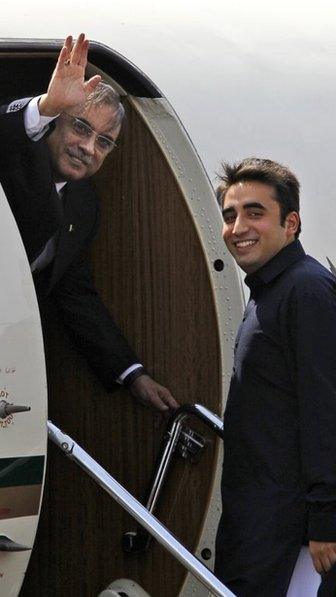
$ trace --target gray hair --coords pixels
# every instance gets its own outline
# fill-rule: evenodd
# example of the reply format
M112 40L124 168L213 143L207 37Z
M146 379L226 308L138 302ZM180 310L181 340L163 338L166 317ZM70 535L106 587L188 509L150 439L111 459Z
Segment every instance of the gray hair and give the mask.
M123 106L120 101L120 97L117 91L109 84L101 81L93 91L86 97L85 107L88 107L89 105L100 106L110 106L115 112L114 116L115 124L115 128L121 125L123 120L125 116L125 111Z

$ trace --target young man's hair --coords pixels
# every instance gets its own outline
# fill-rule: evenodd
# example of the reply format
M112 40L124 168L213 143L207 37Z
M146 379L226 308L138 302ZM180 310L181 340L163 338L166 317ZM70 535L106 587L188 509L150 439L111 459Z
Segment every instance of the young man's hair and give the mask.
M117 91L109 84L101 81L93 91L87 96L85 104L86 107L90 105L99 106L110 106L115 112L114 116L115 124L115 128L119 127L122 123L125 116L125 111L123 106L120 101L120 97Z
M275 192L274 198L280 206L280 224L284 225L286 217L292 211L299 213L300 207L300 185L295 175L286 167L278 163L268 159L261 159L252 157L244 160L231 166L229 163L222 163L223 173L218 175L220 183L217 189L217 199L221 206L223 206L225 195L231 186L241 182L251 182L255 181L271 186ZM295 236L296 239L299 235L301 230L301 221Z

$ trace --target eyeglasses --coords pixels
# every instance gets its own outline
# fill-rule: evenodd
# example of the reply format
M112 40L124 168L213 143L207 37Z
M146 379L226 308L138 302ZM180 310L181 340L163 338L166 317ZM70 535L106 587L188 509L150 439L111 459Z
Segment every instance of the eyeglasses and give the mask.
M85 138L90 138L94 135L96 144L98 149L103 153L109 153L117 147L117 143L111 139L103 135L97 133L89 124L77 117L71 115L65 112L61 113L68 118L73 132L80 137Z

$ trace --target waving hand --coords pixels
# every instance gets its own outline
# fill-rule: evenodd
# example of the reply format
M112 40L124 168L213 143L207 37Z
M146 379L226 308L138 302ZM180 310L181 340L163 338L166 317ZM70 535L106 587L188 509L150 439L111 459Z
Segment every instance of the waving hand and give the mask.
M55 116L62 112L84 103L88 94L93 91L102 78L98 74L85 82L84 79L87 60L89 41L86 39L84 34L80 34L74 45L72 36L67 37L59 55L57 63L49 84L47 93L42 96L39 103L39 108L41 115L48 116Z

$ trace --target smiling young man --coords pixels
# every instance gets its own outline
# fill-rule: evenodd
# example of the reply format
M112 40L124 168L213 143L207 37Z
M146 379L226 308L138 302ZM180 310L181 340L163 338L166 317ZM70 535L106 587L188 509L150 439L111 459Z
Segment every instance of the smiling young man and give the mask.
M223 237L232 256L247 275L245 281L250 290L250 296L236 340L233 371L227 405L224 417L225 449L222 482L223 511L217 535L216 554L216 574L239 597L315 597L321 580L318 574L326 574L336 561L336 360L334 346L336 335L336 281L333 275L315 260L306 255L298 239L300 231L299 202L299 184L292 171L270 160L251 158L233 166L225 165L218 195L223 213Z
M35 280L35 284L40 301L46 296L54 300L75 343L108 392L112 390L117 382L125 385L137 399L165 413L179 406L168 390L150 377L120 331L98 295L93 283L87 261L87 251L97 231L99 216L98 200L88 178L97 172L110 152L114 149L122 124L124 112L117 93L97 75L85 82L84 78L89 42L82 33L75 42L68 36L60 53L46 93L39 97L18 100L0 107L0 180L19 228Z

